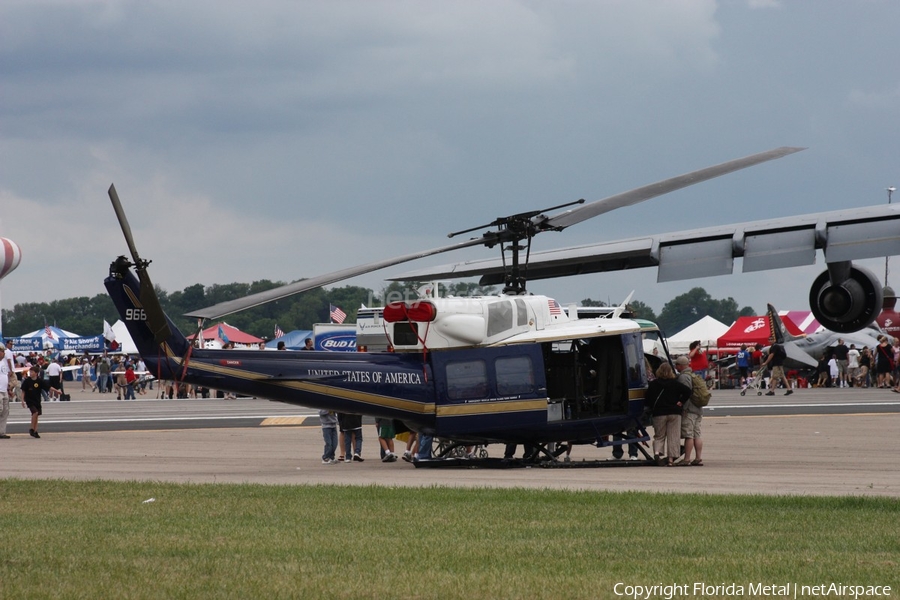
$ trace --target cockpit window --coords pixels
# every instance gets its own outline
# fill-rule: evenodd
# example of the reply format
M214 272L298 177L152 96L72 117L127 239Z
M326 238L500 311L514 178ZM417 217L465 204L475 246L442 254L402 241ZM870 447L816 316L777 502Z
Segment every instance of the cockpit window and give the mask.
M515 300L517 316L516 322L519 327L527 324L528 320L527 309L524 300L517 298Z
M513 310L511 302L505 300L492 303L488 305L488 316L487 335L490 337L511 329L513 326Z

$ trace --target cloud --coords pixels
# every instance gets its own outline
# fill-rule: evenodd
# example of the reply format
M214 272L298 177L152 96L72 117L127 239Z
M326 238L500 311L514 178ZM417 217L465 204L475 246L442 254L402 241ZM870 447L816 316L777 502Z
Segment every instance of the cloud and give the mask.
M0 232L23 245L23 264L3 284L3 303L99 293L108 262L125 251L105 190L115 181L155 281L168 290L199 283L297 278L446 243L445 234L507 215L583 198L594 199L779 145L810 145L808 152L614 213L537 241L536 250L728 222L862 205L872 185L880 202L899 148L890 57L870 40L884 39L898 9L878 3L824 11L802 4L779 10L776 3L722 3L711 0L430 2L398 1L298 2L82 0L0 2L0 66L4 95L0 108ZM603 277L559 281L560 297L615 295L619 280ZM721 285L740 298L763 294L736 275ZM638 299L667 291L643 274ZM871 36L844 35L853 13L853 27L867 26ZM806 291L789 290L802 301Z

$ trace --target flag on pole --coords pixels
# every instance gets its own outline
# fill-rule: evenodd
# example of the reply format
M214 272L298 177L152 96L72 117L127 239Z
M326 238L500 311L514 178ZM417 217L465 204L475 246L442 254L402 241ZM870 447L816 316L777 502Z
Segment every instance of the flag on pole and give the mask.
M330 304L330 320L339 324L343 323L347 315L338 307Z
M275 326L274 333L274 337L277 338L283 337L285 335L282 329L276 324Z
M54 335L49 325L45 324L45 332L46 334L50 339L54 339Z
M229 340L221 324L218 327L217 333L219 338L223 344L228 344Z
M109 342L113 342L116 338L114 330L110 326L107 321L103 320L103 337Z

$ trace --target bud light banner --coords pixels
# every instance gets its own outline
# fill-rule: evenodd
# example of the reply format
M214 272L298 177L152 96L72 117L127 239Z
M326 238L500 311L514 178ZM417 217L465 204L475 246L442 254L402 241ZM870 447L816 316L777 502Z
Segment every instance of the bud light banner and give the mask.
M6 338L13 342L12 352L17 353L22 353L41 352L43 348L42 346L43 342L42 338L38 337L32 338L28 337L26 338Z
M315 349L325 351L336 351L353 352L357 351L356 338L356 327L348 328L317 330L315 336Z
M104 338L101 334L96 336L84 337L60 338L60 352L100 352L104 350Z

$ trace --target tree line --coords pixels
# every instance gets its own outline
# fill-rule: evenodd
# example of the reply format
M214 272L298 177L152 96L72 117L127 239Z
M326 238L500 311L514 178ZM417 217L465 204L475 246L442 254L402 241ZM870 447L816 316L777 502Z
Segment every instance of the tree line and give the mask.
M284 331L312 329L314 323L329 322L330 305L338 306L346 313L348 322L355 322L357 310L362 306L381 306L391 301L416 299L423 285L419 282L393 282L378 292L363 287L351 286L312 290L227 316L225 320L234 327L261 338L272 339L276 326ZM44 303L21 303L2 313L3 335L15 338L50 324L86 336L102 334L104 320L111 324L119 318L109 295L99 294L93 297L76 297ZM754 310L748 306L740 308L734 298L714 299L702 288L696 287L666 303L658 315L644 302L635 299L629 304L636 317L656 322L666 334L674 334L707 315L729 325L740 316L755 315ZM157 285L156 290L163 308L179 329L187 334L197 329L197 323L182 316L186 312L282 286L286 283L262 280L251 283L214 284L207 287L199 283L169 294ZM463 296L497 293L494 287L481 287L474 283L456 283L441 289L441 294ZM606 306L603 302L587 298L581 301L581 306Z

